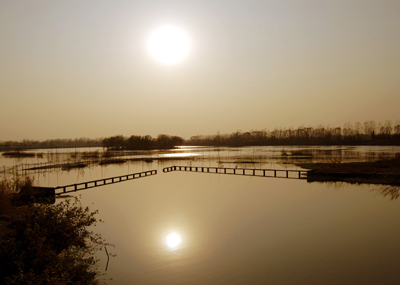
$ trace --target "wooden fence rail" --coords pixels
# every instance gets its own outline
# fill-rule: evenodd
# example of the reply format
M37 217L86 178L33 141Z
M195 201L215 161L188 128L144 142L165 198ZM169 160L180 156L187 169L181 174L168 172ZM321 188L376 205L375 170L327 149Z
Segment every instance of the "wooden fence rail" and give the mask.
M139 178L144 177L155 175L157 174L157 170L149 170L149 171L119 176L102 179L74 184L64 186L60 186L53 188L56 190L55 195L59 195L71 192L75 192L81 190L89 189L92 188L121 182Z
M182 166L170 166L172 167L167 167L163 169L164 174L165 173L173 171L184 171L206 173L222 174L239 175L249 176L266 177L282 178L301 179L306 179L308 171L306 170L293 170L271 169L255 169L233 168L209 167L204 167Z

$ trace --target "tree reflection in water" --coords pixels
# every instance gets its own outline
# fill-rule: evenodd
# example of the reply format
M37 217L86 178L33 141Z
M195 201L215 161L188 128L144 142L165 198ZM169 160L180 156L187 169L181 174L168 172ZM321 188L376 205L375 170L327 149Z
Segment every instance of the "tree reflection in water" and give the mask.
M400 186L386 185L381 185L377 188L373 190L377 191L380 194L385 197L390 197L391 200L395 200L399 198L400 194Z
M384 185L380 184L378 185L374 185L375 187L370 191L375 191L377 192L384 197L390 197L391 200L395 200L399 198L400 196L400 186L396 185ZM320 183L327 184L328 188L332 187L336 189L342 188L346 185L351 184L355 184L353 183L349 183L341 181L337 181L333 182L329 181L325 181L321 182L317 182ZM357 185L361 185L363 184L359 184Z

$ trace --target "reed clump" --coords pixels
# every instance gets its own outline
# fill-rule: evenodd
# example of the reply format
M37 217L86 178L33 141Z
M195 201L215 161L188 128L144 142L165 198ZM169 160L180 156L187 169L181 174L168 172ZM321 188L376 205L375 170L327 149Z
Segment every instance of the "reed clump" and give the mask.
M86 152L82 152L81 157L86 159L89 158L99 158L100 154L99 151L84 151Z
M117 151L107 150L104 152L103 151L102 157L108 158L117 156L118 154L118 152Z
M304 156L311 157L313 156L311 152L312 151L306 150L293 150L291 153L292 156Z

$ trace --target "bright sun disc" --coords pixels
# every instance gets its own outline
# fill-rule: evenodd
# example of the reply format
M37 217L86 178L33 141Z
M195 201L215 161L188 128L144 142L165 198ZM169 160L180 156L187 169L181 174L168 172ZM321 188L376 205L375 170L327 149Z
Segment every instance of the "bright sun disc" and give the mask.
M166 238L166 243L169 248L173 249L177 247L180 243L181 242L181 238L178 234L174 233L170 233Z
M184 32L180 29L174 26L162 26L154 31L149 38L148 47L151 54L154 58L162 62L170 64L175 63L181 60L188 54L190 45L189 43L189 39Z

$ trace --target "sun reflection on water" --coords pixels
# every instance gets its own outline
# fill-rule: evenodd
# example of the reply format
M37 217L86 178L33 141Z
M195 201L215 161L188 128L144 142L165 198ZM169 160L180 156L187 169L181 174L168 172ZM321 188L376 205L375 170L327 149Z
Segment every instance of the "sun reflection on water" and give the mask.
M168 154L164 154L160 156L162 157L188 157L199 156L199 154L193 153L172 153Z

